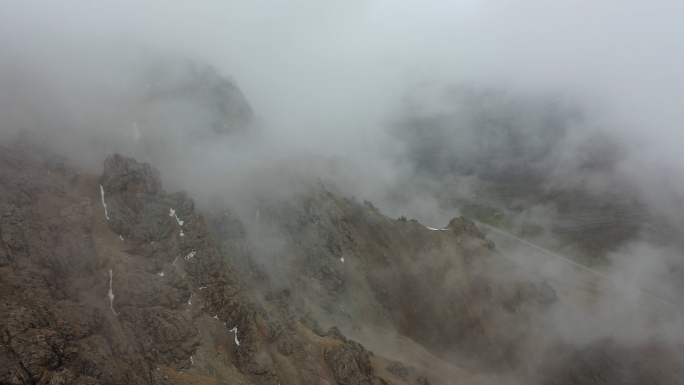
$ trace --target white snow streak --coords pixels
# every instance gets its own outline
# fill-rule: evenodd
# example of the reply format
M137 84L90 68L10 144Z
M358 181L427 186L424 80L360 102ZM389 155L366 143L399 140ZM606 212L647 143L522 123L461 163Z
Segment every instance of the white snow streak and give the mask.
M427 229L435 231L444 231L448 230L447 228L439 229L436 228L426 227Z
M340 260L343 264L345 262L344 257L341 257Z
M164 277L164 275L165 275L163 271L157 274L160 275L158 276Z
M113 271L114 270L110 269L110 276L109 291L108 296L110 300L110 307L112 311L113 311L115 315L118 315L113 308L113 302L115 295L114 297L113 290Z
M124 239L121 234L119 237L120 240L124 241Z
M234 332L235 334L235 342L238 347L240 344L239 339L238 341L237 335L238 329L237 331L237 326L234 327L234 328L230 330L230 332Z
M175 265L176 262L179 256L180 255L177 255L172 264L173 265Z
M109 220L107 209L107 205L105 202L105 196L104 198L105 193L102 185L100 185L101 192L102 202L104 208L106 219Z
M196 253L197 252L193 251L192 252L188 254L185 258L187 260L188 260L194 257Z
M192 356L190 356L190 360L192 365L194 365L194 361Z
M181 221L176 214L176 211L172 208L170 208L170 212L169 216L172 217L174 217L177 221L180 227L181 227L180 231L180 235L182 238L185 234L183 232L182 228L184 221Z
M187 303L189 305L191 305L191 303L192 293Z

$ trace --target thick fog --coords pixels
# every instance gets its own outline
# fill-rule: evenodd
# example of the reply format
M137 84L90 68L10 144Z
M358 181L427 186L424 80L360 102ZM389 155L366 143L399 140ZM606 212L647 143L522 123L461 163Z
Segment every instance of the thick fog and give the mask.
M643 2L527 1L519 2L492 1L432 2L312 2L304 1L261 3L233 2L200 2L191 6L182 2L96 3L72 1L49 4L7 1L2 5L0 37L3 67L16 70L5 74L17 88L23 80L38 88L36 97L51 91L53 98L63 102L65 97L86 99L109 86L108 94L124 87L136 67L139 51L151 51L211 64L222 74L235 80L269 133L280 145L358 160L365 168L382 163L375 156L379 148L389 152L396 149L384 129L389 119L404 111L403 97L451 85L501 88L505 92L547 94L554 100L579 103L592 117L628 145L630 152L623 167L636 177L652 178L651 166L679 172L680 125L684 119L678 102L684 91L684 82L679 75L683 62L680 17L684 6L675 1ZM26 95L10 93L12 86L3 87L18 104ZM68 107L73 110L83 107L80 101Z
M78 73L98 70L88 65L126 61L127 50L146 48L212 64L223 74L233 76L262 120L285 128L281 129L292 142L325 141L347 147L363 134L371 135L407 89L427 83L481 84L527 91L551 92L604 109L605 115L629 136L639 136L657 144L659 156L676 156L682 117L677 103L684 89L680 75L682 43L679 19L684 6L675 1L643 2L553 2L527 1L519 2L489 1L437 2L428 5L416 2L278 2L257 4L242 2L200 2L191 6L181 2L99 3L72 1L50 4L3 2L1 35L4 61L19 65L22 60L49 73L50 67L68 66ZM660 158L651 153L644 158Z
M680 284L684 187L684 109L680 108L684 95L684 3L677 1L433 1L303 1L234 2L230 1L64 2L0 1L0 139L8 140L20 129L32 130L87 173L100 173L105 157L116 151L159 167L167 190L187 190L205 209L219 193L250 227L260 200L304 187L291 180L318 178L337 194L369 200L389 216L405 215L431 227L444 226L454 214L471 215L592 268L581 280L599 279L606 288L588 322L586 314L573 307L555 310L547 319L556 334L570 341L581 333L583 342L609 334L622 338L649 337L660 331L681 339L675 325L682 316L677 300ZM560 297L576 271L564 261L491 232L501 253L558 284ZM625 224L621 232L573 243L573 232L590 222ZM636 310L655 297L670 313L656 322ZM235 115L225 115L211 100L217 96L234 102Z

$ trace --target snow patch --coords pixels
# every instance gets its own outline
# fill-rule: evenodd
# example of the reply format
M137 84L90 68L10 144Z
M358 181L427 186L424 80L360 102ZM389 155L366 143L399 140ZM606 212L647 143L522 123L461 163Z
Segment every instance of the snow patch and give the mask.
M109 291L108 296L110 300L110 307L114 314L117 315L118 315L113 308L113 301L115 297L113 293L113 269L110 269L110 276Z
M193 251L189 253L185 258L187 260L188 260L194 257L196 253L197 252Z
M158 276L164 277L164 275L165 275L163 271L157 274L160 275Z
M189 305L191 305L191 303L192 293L187 303Z
M200 289L198 290L202 290L206 288L206 286L202 286L198 288Z
M192 356L190 356L190 360L192 365L194 365L194 361Z
M229 331L235 333L235 339L234 339L237 346L241 345L237 337L238 330L236 325L234 328Z
M175 265L176 262L179 256L180 255L177 255L172 264L173 265Z
M216 315L211 318L218 319L219 319L217 313Z
M341 257L340 260L343 264L345 262L344 257Z
M124 239L121 234L119 237L120 240L124 241Z
M446 228L438 229L436 228L426 227L427 229L435 231L445 231L449 229Z
M174 217L177 221L180 227L181 227L180 231L180 235L182 238L185 234L183 232L182 227L184 223L184 221L181 221L176 214L176 211L172 208L170 208L170 212L169 216L172 217Z
M107 209L107 205L105 202L105 194L104 189L102 185L100 185L101 192L102 202L104 208L106 219L109 220Z

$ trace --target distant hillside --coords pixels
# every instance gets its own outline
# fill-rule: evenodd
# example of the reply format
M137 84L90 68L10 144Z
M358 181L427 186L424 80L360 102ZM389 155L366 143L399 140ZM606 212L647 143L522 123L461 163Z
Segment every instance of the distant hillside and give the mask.
M656 244L678 247L684 246L684 235L675 222L652 210L640 193L647 186L639 186L619 168L625 154L620 142L597 123L586 109L564 97L550 95L516 94L504 90L462 86L445 88L423 94L408 95L403 113L390 128L391 133L406 146L405 158L396 159L409 164L422 179L418 179L446 210L457 211L494 226L500 226L528 239L546 240L591 265L605 264L608 254L637 239L645 239Z

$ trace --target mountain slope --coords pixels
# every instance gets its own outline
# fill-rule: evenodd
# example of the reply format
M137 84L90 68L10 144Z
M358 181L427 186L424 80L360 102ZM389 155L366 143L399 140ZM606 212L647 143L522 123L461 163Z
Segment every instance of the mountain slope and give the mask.
M75 173L64 159L48 155L44 148L26 140L2 148L0 243L0 313L5 317L1 327L0 365L3 383L14 384L83 384L304 383L334 383L334 378L356 378L350 383L373 383L374 374L366 349L338 334L316 335L291 315L289 297L285 291L267 301L254 299L227 254L209 234L201 216L194 211L192 200L182 193L165 194L157 170L121 156L108 157L102 178Z
M539 277L528 276L515 266L492 252L493 246L470 221L464 218L453 219L444 230L431 230L414 221L396 220L384 216L368 203L362 205L328 192L321 185L311 184L281 198L263 197L258 228L254 230L265 247L257 248L255 259L267 262L263 267L276 286L285 286L291 291L299 311L312 313L352 334L361 334L363 328L370 326L392 330L417 342L437 356L457 356L460 362L478 362L477 366L490 370L502 370L513 364L522 341L535 324L534 317L555 301L555 291ZM268 245L283 243L281 247L274 249Z
M360 204L333 194L319 183L297 180L297 190L265 192L255 197L259 213L246 223L224 206L202 216L186 193L165 193L157 169L118 155L107 157L101 177L77 172L66 159L52 154L27 133L0 149L0 355L1 384L418 384L474 384L513 383L578 384L597 379L598 383L682 383L684 362L681 349L661 341L603 341L576 346L556 340L543 315L560 305L553 288L543 279L526 273L500 255L469 219L456 218L444 229L431 230L412 220L386 218L369 203Z

